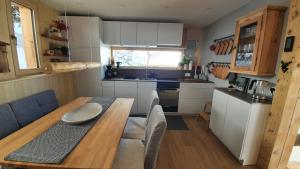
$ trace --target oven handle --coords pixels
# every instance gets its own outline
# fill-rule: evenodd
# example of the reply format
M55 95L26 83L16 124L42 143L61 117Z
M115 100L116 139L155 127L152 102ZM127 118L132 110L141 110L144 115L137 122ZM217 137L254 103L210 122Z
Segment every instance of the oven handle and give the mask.
M158 92L175 92L173 91L179 92L181 90L179 89L157 89Z

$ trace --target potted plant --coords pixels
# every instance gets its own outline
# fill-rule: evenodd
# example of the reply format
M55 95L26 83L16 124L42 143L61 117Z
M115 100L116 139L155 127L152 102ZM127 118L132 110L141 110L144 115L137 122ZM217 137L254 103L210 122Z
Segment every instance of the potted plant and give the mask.
M191 60L188 56L187 58L187 55L184 55L182 61L180 63L183 65L184 69L184 70L188 70L189 64Z
M69 28L65 23L63 20L55 20L54 23L55 23L55 27L59 30L58 36L61 37L65 37L65 34Z

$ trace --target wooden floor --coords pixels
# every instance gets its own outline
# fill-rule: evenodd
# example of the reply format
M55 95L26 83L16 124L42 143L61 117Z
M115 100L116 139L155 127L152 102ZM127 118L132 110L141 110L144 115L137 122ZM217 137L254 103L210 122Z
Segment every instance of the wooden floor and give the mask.
M157 164L157 169L257 169L253 166L244 167L238 163L238 162L230 153L225 147L210 131L206 130L204 121L197 121L197 117L183 117L188 126L190 130L182 131L175 131L167 130L165 137L161 146Z

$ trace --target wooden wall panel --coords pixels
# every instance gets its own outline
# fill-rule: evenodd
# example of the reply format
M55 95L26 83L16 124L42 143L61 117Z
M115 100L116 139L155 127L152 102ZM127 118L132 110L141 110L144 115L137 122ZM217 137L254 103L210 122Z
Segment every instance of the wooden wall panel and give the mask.
M293 119L299 117L294 112L296 106L300 85L300 40L300 31L299 27L300 23L300 17L299 13L300 9L300 0L291 0L286 37L291 36L295 36L294 48L292 52L286 52L282 54L281 59L282 61L287 62L291 61L292 62L289 66L289 70L285 73L280 69L278 73L278 78L276 86L276 92L273 101L271 111L269 116L261 149L258 161L258 165L260 169L282 169L286 168L287 158L283 153L287 146L293 146L286 144L293 141L288 137L293 134L291 128L295 128L295 124L297 129L300 125L292 122L298 122L300 121ZM285 158L285 161L279 161L283 158Z
M63 74L43 75L37 75L19 79L8 81L0 82L0 92L1 90L0 99L0 104L6 103L21 98L49 89L53 89L55 92L60 104L64 104L72 100L77 97L76 96L74 78L74 73L61 73Z

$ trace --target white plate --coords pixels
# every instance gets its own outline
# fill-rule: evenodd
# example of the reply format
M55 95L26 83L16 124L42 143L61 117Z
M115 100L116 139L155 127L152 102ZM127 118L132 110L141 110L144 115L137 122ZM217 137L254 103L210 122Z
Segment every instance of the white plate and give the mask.
M101 114L102 110L102 105L101 105L97 103L88 103L80 107L75 109L72 111L65 114L64 115L61 120L64 122L72 124L77 124L82 123L86 121L90 120L96 117L100 114Z

